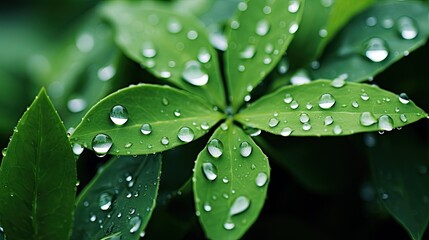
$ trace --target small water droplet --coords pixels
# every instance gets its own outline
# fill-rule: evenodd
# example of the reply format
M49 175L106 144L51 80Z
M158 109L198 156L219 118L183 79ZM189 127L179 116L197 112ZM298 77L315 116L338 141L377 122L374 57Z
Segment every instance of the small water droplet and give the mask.
M337 125L335 125L333 129L333 133L336 135L340 135L342 133L342 129L341 126Z
M322 6L328 8L326 7L331 7L334 1L335 0L322 0L320 1Z
M366 20L366 25L370 27L372 27L376 25L377 23L377 18L376 18L372 16L370 18L369 16Z
M171 33L175 34L180 32L182 29L182 24L176 19L173 18L169 20L167 26L167 30Z
M326 116L324 120L324 125L327 126L331 125L334 121L332 117L333 116Z
M81 145L77 143L74 143L72 149L74 154L78 156L82 154L81 153L84 151L84 147ZM5 155L6 154L2 155L5 156Z
M290 104L291 109L295 109L294 110L298 108L299 106L298 102L295 100L293 100Z
M387 58L389 54L389 50L388 49L387 44L384 39L378 38L370 38L365 44L365 50L364 55L370 60L374 62L381 62Z
M175 117L180 117L181 116L181 112L180 109L176 109L173 114L174 114Z
M184 70L182 74L183 79L187 82L195 86L202 86L206 85L209 79L209 77L207 73L202 70L199 62L192 60L187 62Z
M313 106L309 101L306 105L306 109L309 110L310 110L314 107Z
M390 196L386 193L382 193L381 196L382 200L387 200L389 197Z
M281 74L286 74L289 68L289 63L286 57L282 57L282 58L279 63L277 69L278 67L278 72Z
M402 38L408 40L415 39L418 34L418 30L414 20L409 17L405 16L399 18L397 22L398 30Z
M312 127L310 123L305 123L302 125L302 129L305 131L309 131L311 128Z
M247 157L251 155L253 149L252 145L250 145L247 141L243 141L240 145L240 155L243 157Z
M319 35L322 39L323 38L327 37L328 33L327 29L323 28L319 30Z
M129 222L130 229L129 231L130 233L134 233L138 231L140 227L141 223L141 220L139 216L135 216L131 218Z
M7 148L3 148L2 151L2 155L4 158L7 154ZM83 150L82 149L82 151L83 151Z
M393 27L394 23L393 19L389 18L386 18L385 20L384 18L381 24L383 28L387 29L391 29Z
M110 65L103 67L99 69L98 69L97 73L97 77L102 81L107 81L113 78L113 77L116 73L116 72L115 68L111 65Z
M293 131L291 128L287 127L286 127L282 129L280 133L281 136L290 136Z
M113 198L111 194L107 193L104 193L100 194L98 201L100 209L104 211L108 210L111 207L112 203L112 198Z
M148 58L152 58L156 56L157 52L152 42L144 42L142 46L141 54L145 57Z
M290 26L288 31L289 31L290 34L292 34L296 33L299 27L299 25L297 23L293 22Z
M266 56L263 60L263 63L266 65L270 64L272 61L272 59L271 58L267 56L267 58Z
M167 98L163 97L161 102L163 102L161 103L165 106L168 106L169 104L169 102Z
M249 208L250 204L250 200L247 197L243 196L238 196L234 201L231 207L229 212L229 216L233 216L241 213L245 211Z
M309 116L305 113L303 113L301 114L299 119L301 123L306 123L310 121L310 120Z
M270 29L270 24L267 19L262 19L258 21L256 25L256 34L260 36L265 36L268 32Z
M178 138L183 142L191 142L194 138L194 134L193 130L188 127L181 127L178 133Z
M202 163L202 168L204 175L208 180L212 181L216 179L217 177L217 170L216 166L211 163L206 162L208 163Z
M90 219L88 219L92 222L95 222L97 218L96 215L92 214L90 215Z
M162 145L168 145L169 143L169 138L167 137L162 137L160 142L161 142Z
M210 61L211 57L210 53L209 52L206 48L201 48L199 52L197 57L200 62L203 63L208 63Z
M95 44L94 38L91 34L87 33L82 33L84 34L79 35L76 41L76 46L80 52L86 53L90 52L93 48Z
M357 101L353 101L352 104L352 105L354 108L358 108L359 106L358 102Z
M120 105L116 105L111 109L110 116L111 121L116 125L120 126L125 124L128 120L128 115L129 117L128 111L125 107Z
M331 94L327 93L321 96L319 100L319 107L323 109L330 109L333 105L334 107L335 102L336 102L334 97Z
M393 128L393 120L390 116L386 115L381 115L378 121L378 127L382 130L387 131L391 131Z
M406 121L407 123L407 118L405 114L401 114L400 116L400 120L405 123Z
M272 128L275 127L279 124L279 120L276 118L271 118L269 121L268 125L270 125L268 126Z
M377 123L377 119L374 117L372 113L368 112L363 112L360 116L360 124L364 126L370 126L376 123Z
M198 38L198 32L194 30L190 30L187 34L187 38L190 40L194 40Z
M105 134L98 134L93 138L92 143L92 148L98 155L102 155L107 154L107 153L111 148L113 144L110 136Z
M293 99L291 95L289 94L285 94L284 102L288 104L292 102Z
M258 187L262 187L267 183L268 177L266 173L264 172L259 172L255 180L256 184Z
M409 98L406 93L403 93L399 94L399 101L403 104L408 104L410 102Z
M301 3L297 0L289 0L288 11L291 13L295 13L299 10L300 4Z
M245 59L249 59L253 58L256 52L256 49L254 45L248 45L239 53L240 57L240 58Z
M362 93L361 95L361 99L365 101L369 100L369 95L366 93Z
M343 75L341 75L335 79L331 82L331 86L335 87L336 88L340 88L344 86L346 82L345 83L345 78L346 78L349 76L346 74L344 74L348 76L347 77L346 77Z
M223 151L224 147L222 142L218 139L216 138L212 138L214 139L210 140L207 146L207 149L210 155L215 158L219 158L223 153Z
M72 98L74 99L70 99L67 103L67 106L70 112L77 113L82 111L87 107L87 103L84 99L80 98Z
M264 6L263 11L263 13L267 15L271 13L272 10L270 6Z
M142 134L147 135L151 134L152 132L152 128L150 124L146 123L142 125L141 130Z
M223 224L224 229L229 230L231 230L235 228L235 224L229 219L224 223L224 226Z
M163 70L159 72L159 76L164 79L167 79L171 77L171 72L164 70Z
M246 11L248 6L247 7L247 3L245 2L240 2L238 5L238 10L241 11Z

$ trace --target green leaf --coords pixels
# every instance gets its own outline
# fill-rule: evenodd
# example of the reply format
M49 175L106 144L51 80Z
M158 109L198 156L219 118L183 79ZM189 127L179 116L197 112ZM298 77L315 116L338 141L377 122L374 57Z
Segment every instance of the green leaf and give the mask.
M263 206L266 197L268 182L270 171L268 159L252 139L239 128L232 124L228 125L224 124L215 131L207 146L199 155L195 165L193 182L194 196L197 214L208 239L238 239L244 234L257 218Z
M334 79L340 75L347 74L347 80L357 82L372 78L389 66L420 46L424 45L429 35L429 23L428 19L429 3L414 1L416 2L396 2L378 3L353 19L333 41L326 50L320 61L320 68L313 71L313 78L321 78Z
M138 155L164 151L198 138L205 134L216 122L220 120L223 116L200 98L189 93L166 86L142 84L120 90L108 96L95 105L86 115L76 129L72 136L72 141L94 150L93 139L99 134L106 134L112 139L108 145L113 142L111 148L104 151L95 150L100 154L109 153L115 155ZM123 107L127 113L117 115L114 119L119 124L123 123L123 125L115 125L110 116L112 111L115 106ZM186 133L188 128L194 134L186 134L185 138L179 139L179 132Z
M36 99L22 117L15 130L7 149L6 155L3 159L0 169L0 224L4 229L8 239L69 239L71 230L75 197L76 170L75 162L70 143L66 135L66 131L59 117L44 90L42 89Z
M379 88L377 86L359 83L351 83L340 81L318 80L307 84L295 86L286 86L271 94L264 97L252 104L237 115L236 119L246 126L285 136L318 136L347 135L360 132L366 132L382 130L391 130L409 124L427 116L425 112L419 108L411 101L404 99L400 99L398 95L392 93ZM401 103L401 100L408 103Z
M110 237L121 239L140 239L139 234L145 229L155 207L161 169L161 154L138 156L124 156L114 157L104 166L100 170L98 174L86 187L80 195L77 204L73 235L73 239L111 239Z
M363 0L359 1L349 0L325 1L313 1L309 0L304 2L304 11L299 29L295 37L287 51L289 58L293 60L292 64L302 66L312 60L316 59L329 41L355 14L361 11L373 2L373 0Z
M379 197L382 204L389 212L409 233L413 239L421 239L426 229L429 218L429 190L427 186L429 185L428 164L427 146L420 141L408 141L405 139L419 139L409 132L403 132L401 131L392 136L380 138L375 147L371 149L370 160L375 186Z
M156 76L206 99L210 102L222 108L225 108L225 101L223 84L220 73L216 52L210 44L204 28L199 24L198 20L188 16L180 15L176 12L170 10L164 5L151 2L107 2L103 9L104 15L116 28L115 41L128 57L139 63Z
M228 80L229 94L233 109L237 110L244 101L244 97L263 80L266 75L275 67L288 46L298 28L300 21L302 12L301 1L267 1L254 0L252 1L245 1L239 4L237 13L235 17L228 26L227 35L229 35L229 46L225 54L226 72Z

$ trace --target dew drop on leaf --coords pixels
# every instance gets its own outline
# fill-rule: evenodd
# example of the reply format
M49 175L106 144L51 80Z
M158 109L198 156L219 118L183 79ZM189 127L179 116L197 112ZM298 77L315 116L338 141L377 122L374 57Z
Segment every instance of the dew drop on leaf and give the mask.
M173 18L168 21L167 28L168 32L175 34L180 32L182 29L183 28L181 23L176 19L173 19Z
M105 211L109 209L111 209L110 208L112 204L112 198L113 198L111 194L107 193L101 193L98 199L99 206L101 210Z
M90 215L90 219L88 219L92 222L95 222L97 218L96 215L92 214Z
M240 155L243 157L247 157L251 155L253 148L247 141L243 141L240 145Z
M268 126L272 128L275 127L279 124L279 120L276 118L271 118L269 121L268 125L270 125Z
M212 209L211 205L207 202L203 204L203 207L204 211L209 212L212 210Z
M202 48L199 50L198 57L197 55L198 60L202 63L208 63L210 61L211 57L211 56L207 49L206 48Z
M401 103L404 104L408 104L410 102L409 98L406 93L401 93L398 98Z
M167 98L163 97L162 99L162 103L164 106L168 106L169 104L169 102Z
M293 100L290 104L291 109L297 109L299 106L298 102L295 100Z
M181 127L178 133L178 138L183 142L191 142L194 138L194 134L193 130L188 127Z
M362 114L361 112L360 119L360 124L364 126L370 126L376 123L377 123L377 119L374 117L372 113L368 112L363 112Z
M418 29L414 21L414 20L409 17L405 16L403 16L397 20L397 25L400 36L404 39L409 40L414 39L418 34Z
M401 114L400 116L400 120L405 123L406 121L407 123L407 118L405 114Z
M218 139L216 138L213 138L209 143L208 142L207 149L210 155L215 158L219 158L223 153L223 151L224 147L222 142Z
M301 3L297 0L289 0L288 11L291 13L295 13L299 10L300 4Z
M229 211L229 215L232 216L239 214L245 211L249 208L250 204L250 200L247 197L243 196L238 196L234 201Z
M286 127L282 129L280 133L281 136L290 136L293 131L291 128L287 127Z
M364 54L367 58L373 62L380 62L384 60L388 57L389 53L389 48L388 50L387 43L383 39L375 37L368 40L365 44L365 49Z
M336 135L340 135L343 131L340 125L335 125L333 129L333 133Z
M2 151L2 155L4 158L7 154L7 148L3 148Z
M247 7L247 3L245 2L240 2L238 5L238 10L241 11L246 11L248 6Z
M210 127L208 123L206 122L202 122L200 126L202 130L203 129L204 130L208 130Z
M73 113L77 113L82 111L87 107L87 103L84 99L80 98L72 98L74 99L70 99L67 103L68 110Z
M167 79L171 77L171 72L164 70L163 70L159 72L159 76L162 78Z
M256 34L260 36L265 36L268 32L270 29L270 24L267 19L262 19L258 21L256 25Z
M300 122L302 123L306 123L310 121L310 119L308 115L306 113L302 113L299 118Z
M229 230L231 230L235 228L235 224L229 219L224 223L224 226L223 224L224 229Z
M110 116L111 121L116 125L120 126L125 124L128 120L129 114L128 115L128 110L124 107L120 105L116 105L111 109Z
M107 81L113 78L116 73L116 72L115 68L111 65L110 65L103 67L99 69L98 68L97 75L98 79L102 81Z
M333 116L326 116L324 120L324 125L327 126L331 125L334 121L332 117Z
M141 224L141 220L139 216L135 216L133 217L129 220L130 231L129 229L130 234L131 233L136 233L139 229Z
M393 120L390 116L386 115L381 115L378 121L378 125L379 129L386 131L391 131L393 128Z
M311 110L313 107L313 106L309 101L306 105L307 110Z
M310 123L305 123L302 125L302 129L305 131L309 131L312 127Z
M292 102L293 99L291 95L290 94L286 94L284 100L284 102L288 104Z
M353 101L352 104L352 105L354 108L358 108L359 106L358 102L357 101Z
M286 74L289 68L289 63L286 57L282 57L282 58L279 63L277 67L278 72L281 74Z
M84 147L81 145L77 143L74 143L72 147L73 153L78 156L82 154L81 153L84 151Z
M148 58L152 58L156 56L157 52L152 42L144 42L142 46L141 54L145 57Z
M268 177L266 173L264 172L259 172L255 180L256 184L258 187L262 187L267 183Z
M209 79L209 78L208 74L201 69L201 66L199 62L192 60L187 62L184 70L182 74L182 78L187 82L195 86L202 86L206 85Z
M173 113L175 117L180 117L181 116L181 112L180 109L176 109Z
M169 143L169 138L167 137L162 137L160 141L162 145L168 145Z
M336 102L334 97L331 94L327 93L321 96L319 100L319 107L323 109L330 109L335 103Z
M299 27L300 26L296 23L294 22L290 25L289 29L289 33L292 34L296 33Z
M245 59L249 59L253 58L256 52L256 49L254 45L248 45L239 53L240 57L240 58Z
M361 95L361 99L365 101L369 100L369 95L366 93L362 93Z
M113 144L110 136L105 134L98 134L93 138L92 143L92 148L97 154L102 155L107 154L107 153L111 148Z
M208 163L202 163L202 170L204 174L204 175L208 180L213 181L217 178L217 170L216 166L211 163L206 162Z
M141 129L140 129L142 133L142 134L147 135L151 134L152 132L152 128L150 124L146 123L144 124L142 124Z

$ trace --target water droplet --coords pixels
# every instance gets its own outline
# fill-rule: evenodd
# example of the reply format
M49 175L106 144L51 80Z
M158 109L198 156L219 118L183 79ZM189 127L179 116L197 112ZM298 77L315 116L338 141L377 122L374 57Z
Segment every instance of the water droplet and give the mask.
M211 57L210 53L209 52L206 48L201 48L199 52L197 57L200 62L203 63L208 63L210 61Z
M202 130L208 130L210 127L210 125L206 122L202 122L200 126Z
M224 226L223 224L224 229L229 230L231 230L235 228L235 224L229 219L224 223Z
M190 30L187 34L187 38L190 40L194 40L198 38L198 33L194 30Z
M80 35L79 35L76 41L76 46L80 52L87 53L91 51L95 45L94 38L91 34L87 33L85 33Z
M97 218L96 215L92 214L90 215L90 219L88 219L92 222L95 222Z
M128 120L128 110L124 107L120 105L116 105L111 109L110 116L111 121L116 125L120 126L125 124Z
M168 145L169 144L169 140L168 137L162 137L160 142L161 142L162 145Z
M234 201L230 209L229 214L231 216L233 216L241 213L245 211L249 208L250 204L250 200L247 197L243 196L238 196Z
M407 118L405 114L401 114L400 116L400 120L405 123L406 121L407 123Z
M312 127L311 124L307 123L305 123L302 125L302 129L305 131L309 131L311 128Z
M366 42L365 45L365 56L370 60L374 62L380 62L384 60L388 57L389 53L388 49L387 44L383 39L379 38L372 38Z
M134 217L130 219L129 224L130 228L129 232L132 233L134 233L138 231L140 227L141 223L141 220L139 216L134 216Z
M358 102L357 101L353 101L352 104L352 105L354 108L358 108L359 106Z
M208 163L202 163L202 169L205 176L208 180L212 181L216 179L217 177L217 170L216 166L211 163L206 162Z
M163 97L161 102L163 102L161 103L165 106L168 106L169 104L169 102L167 98Z
M265 6L263 9L263 13L267 15L268 14L270 14L272 10L270 6Z
M7 148L3 148L2 151L2 155L4 158L7 154ZM82 151L83 151L83 150L82 149Z
M254 50L256 49L254 45L249 45L245 47L243 51L240 52L240 58L245 59L250 59L254 57L256 51Z
M295 100L293 100L290 105L291 109L297 109L299 106L298 102Z
M393 128L393 120L390 116L386 115L381 115L378 121L378 127L382 130L387 131L391 131Z
M286 127L282 129L280 133L281 136L290 136L293 130L291 128L287 127Z
M230 25L232 29L238 29L240 27L240 23L236 20L232 20L234 21L231 21Z
M97 77L102 81L107 81L113 78L113 77L116 73L116 72L115 68L111 65L110 65L103 67L99 69L98 69L97 73Z
M301 114L299 119L301 123L306 123L310 121L310 120L309 116L305 113L303 113Z
M280 61L278 65L278 71L280 74L284 74L287 73L287 72L289 68L289 62L288 62L286 57L283 57Z
M389 197L390 196L386 193L382 193L381 196L382 200L387 200Z
M203 207L204 211L209 212L213 209L212 208L211 205L207 202L205 203L204 203Z
M313 107L313 106L309 101L306 105L307 110L311 110Z
M293 22L290 26L288 31L289 31L290 34L292 34L296 33L299 27L299 25L297 23Z
M324 120L324 125L327 126L331 125L334 121L332 117L333 116L326 116Z
M268 125L270 125L268 126L272 128L275 127L279 124L279 120L276 118L271 118L269 121Z
M389 18L387 18L383 20L381 24L383 28L387 29L391 29L393 27L394 23L393 19Z
M107 153L113 145L111 137L105 134L98 134L93 138L92 143L92 148L97 154L102 155L107 154Z
M111 194L107 193L104 193L100 194L98 201L100 209L104 211L108 210L111 207L112 203L112 198L113 198Z
M178 138L183 142L191 142L194 138L194 134L193 130L188 127L181 127L178 133Z
M333 105L334 107L335 102L336 102L334 97L331 94L327 93L321 96L319 100L319 107L323 109L330 109Z
M268 32L270 29L270 25L267 19L262 19L258 21L256 25L256 34L260 36L265 36Z
M409 98L406 93L403 93L399 94L399 101L403 104L408 104L410 102Z
M327 29L322 28L322 29L319 30L319 35L321 38L325 38L328 34L328 33Z
M331 7L334 1L335 0L322 0L320 1L322 6L325 7Z
M345 84L346 83L343 75L341 75L335 79L331 82L331 86L335 87L336 88L340 88L344 86Z
M267 174L263 172L259 172L257 176L255 181L257 186L259 187L263 187L267 182L268 178Z
M222 180L222 182L226 184L227 183L229 182L229 179L226 177L225 176Z
M152 58L156 56L157 52L153 44L154 43L149 42L145 42L144 44L143 42L141 53L144 57L148 58Z
M171 33L175 34L180 32L182 29L182 24L177 20L172 18L168 21L167 30Z
M295 13L299 10L300 4L301 3L297 0L289 0L288 11L291 13Z
M209 77L207 73L202 70L199 62L192 60L187 62L184 70L182 74L183 79L187 82L195 86L202 86L206 85L209 79Z
M245 102L249 102L251 100L251 96L252 95L249 94L245 95L244 100Z
M377 121L375 117L374 117L372 113L368 112L363 112L360 117L360 124L364 126L370 126L376 123L377 123Z
M292 84L293 85L300 85L305 84L310 82L311 80L306 70L301 69L301 70L296 71L292 77L291 77L290 81Z
M414 20L409 17L405 16L399 18L397 22L398 30L402 38L408 40L414 39L418 34L418 30Z
M366 93L362 93L361 95L361 99L365 101L369 100L369 95Z
M238 10L241 11L246 11L248 6L247 7L247 3L245 2L240 2L238 5Z
M223 151L224 147L222 142L218 139L216 138L212 138L214 139L210 140L207 146L207 149L210 155L215 158L219 158L223 153Z
M267 58L266 56L263 60L263 63L266 65L270 64L272 61L272 59L271 58L267 56Z
M293 99L291 95L290 94L286 94L284 100L284 102L288 104L292 102Z
M171 77L171 72L164 70L163 70L159 72L159 76L162 78L167 79Z
M335 135L340 135L342 133L342 129L341 126L337 125L335 127L334 125L333 132Z
M77 113L83 111L87 106L87 104L85 100L81 98L72 98L74 99L70 99L67 103L67 106L70 112Z
M77 143L74 143L72 149L74 154L78 156L82 154L81 153L84 151L84 147L81 145Z
M152 132L152 128L150 124L146 123L142 125L141 130L142 134L147 135L151 134Z
M243 157L247 157L251 155L253 149L252 145L250 145L247 141L243 141L240 145L240 155Z
M180 117L181 115L180 109L176 109L173 114L174 114L175 117Z
M372 17L368 17L366 20L366 25L370 27L372 27L376 25L377 23L377 18L370 16Z

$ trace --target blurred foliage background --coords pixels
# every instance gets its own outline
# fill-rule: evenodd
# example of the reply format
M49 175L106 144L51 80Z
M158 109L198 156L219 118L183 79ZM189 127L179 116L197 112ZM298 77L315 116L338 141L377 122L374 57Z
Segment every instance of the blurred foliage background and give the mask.
M264 133L256 139L270 158L272 173L266 204L258 220L246 235L245 239L334 239L409 239L407 232L390 216L380 203L383 197L375 187L371 163L381 158L385 163L403 161L416 161L427 169L429 157L429 132L427 121L420 121L415 124L383 134L358 134L346 137L312 138L283 138ZM47 89L67 128L74 127L86 111L102 97L122 87L141 82L159 82L155 78L135 63L125 57L114 45L111 28L97 17L97 5L103 1L66 0L59 2L44 0L22 0L0 4L0 147L5 148L19 118L42 86ZM199 239L205 237L194 214L191 188L186 183L192 174L192 167L199 151L208 139L202 138L192 144L165 152L160 193L157 207L146 232L146 237L152 239ZM417 105L429 113L429 103L427 99L429 87L427 67L429 54L429 46L427 43L374 78L373 83L393 92L406 92ZM238 0L179 0L167 2L179 11L196 14L206 26L223 25L233 13ZM78 159L79 189L83 187L95 173L97 168L108 159L95 157L92 152L86 151ZM404 169L404 174L427 174L426 171L408 173ZM220 29L208 29L215 32Z

